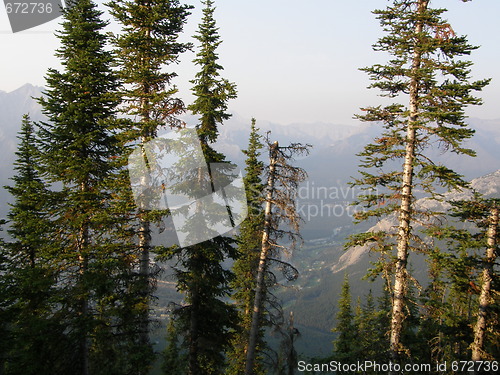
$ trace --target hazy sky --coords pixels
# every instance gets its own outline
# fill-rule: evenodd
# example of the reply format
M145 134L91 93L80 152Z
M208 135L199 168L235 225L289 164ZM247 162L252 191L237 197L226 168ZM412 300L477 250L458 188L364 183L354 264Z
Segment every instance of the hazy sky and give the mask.
M359 67L386 62L384 54L372 52L371 46L382 34L378 22L370 11L390 4L387 0L215 0L217 21L223 41L220 50L220 62L225 68L224 76L237 84L239 95L230 105L230 110L247 119L254 115L257 119L281 123L325 122L344 124L354 124L352 117L361 106L378 104L375 90L365 90L369 82L365 73L358 71ZM481 94L485 101L484 106L468 110L470 116L487 119L500 117L499 103L500 99L500 25L497 18L500 13L500 0L474 0L465 4L460 0L433 0L430 4L450 9L446 16L456 33L468 35L470 43L483 46L470 56L475 63L473 70L475 78L493 77L493 82ZM0 90L11 91L28 82L44 86L44 75L48 68L59 66L53 54L59 43L52 33L59 28L60 19L20 33L12 34L5 9L0 9L0 44L2 48L0 76ZM182 57L181 63L172 68L180 74L175 81L180 90L180 95L188 104L191 100L189 80L193 78L196 70L192 63L195 54L189 53ZM199 0L185 1L196 6L187 24L182 40L190 40L197 27L201 13Z

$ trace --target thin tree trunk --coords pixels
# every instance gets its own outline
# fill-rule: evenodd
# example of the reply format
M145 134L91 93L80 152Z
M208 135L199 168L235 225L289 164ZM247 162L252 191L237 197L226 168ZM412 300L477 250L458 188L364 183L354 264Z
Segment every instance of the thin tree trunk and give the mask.
M296 364L295 352L294 343L294 337L296 333L296 330L294 326L294 318L292 310L290 313L288 332L287 332L289 336L290 342L290 346L289 350L287 354L287 375L294 375L294 371Z
M191 283L190 292L191 292L189 337L188 358L188 375L200 375L199 352L199 347L198 349L200 333L199 331L200 297L198 287L198 275L194 274L194 278L197 280ZM198 175L197 177L198 187L201 191L203 187L203 172L202 168L198 168ZM195 245L191 248L195 251L192 257L192 264L198 265L200 262L197 250L198 245ZM200 200L197 200L196 205L196 210L199 215L202 215L203 208ZM196 269L192 269L191 272L195 273Z
M479 309L478 316L474 331L474 341L472 347L472 361L479 361L483 359L483 355L486 326L487 326L488 310L491 303L491 289L493 278L493 267L496 257L495 251L497 246L497 242L499 219L499 207L497 206L492 207L490 216L487 237L487 243L486 258L484 262L484 266L482 276L482 283L479 301Z
M418 119L418 109L419 81L417 75L421 62L421 53L415 45L412 60L411 78L409 88L409 118L407 128L406 148L404 161L400 211L399 216L399 223L397 249L397 255L391 323L390 346L391 357L394 361L398 360L404 349L401 340L402 329L405 316L405 302L408 286L408 278L407 263L409 251L411 234L411 213L413 182L416 136L416 122ZM420 14L426 10L428 5L428 0L419 0L417 13ZM417 22L415 32L417 36L422 32L423 28L422 22Z
M277 160L276 154L278 149L278 141L271 146L270 153L270 161L266 201L263 233L261 250L257 274L254 302L247 352L245 371L245 375L253 375L253 371L261 317L262 306L265 295L265 273L267 266L268 254L271 247L269 241L269 237L271 228L272 212L272 202L274 190L276 162Z
M191 304L190 323L189 346L188 373L188 375L199 375L198 347L199 337L198 319L199 311L198 307L199 303L199 296L197 286L191 291Z
M151 237L150 222L141 217L138 235L139 240L138 245L140 250L139 273L140 281L142 290L140 291L143 302L146 306L142 312L141 311L142 316L140 319L140 341L144 344L149 341L149 299L150 277L149 265L150 261L150 247Z
M89 356L90 348L88 327L89 303L88 299L86 295L87 290L80 291L85 295L80 300L80 314L84 324L83 336L82 336L80 345L82 366L82 375L89 375L90 371L90 365ZM78 256L79 266L80 282L84 285L86 284L82 280L87 272L88 264L88 257L85 253L87 247L89 243L89 230L88 225L85 221L80 228L78 248ZM86 183L82 183L80 189L83 194L88 191Z
M139 328L140 342L145 346L149 341L149 305L150 283L150 260L151 234L150 221L145 217L146 211L151 209L149 195L145 194L144 208L139 208L139 219L138 244L140 253L139 266L139 274L142 291L141 296L145 305L144 311L141 312L142 316L140 317ZM150 110L148 106L148 96L150 92L150 84L144 83L142 89L144 96L141 100L141 114L142 120L149 128L150 114ZM151 180L151 167L144 148L143 147L142 154L146 166L146 170L141 184L144 192L150 188ZM147 131L142 133L141 142L142 146L146 145L152 135ZM150 33L150 29L146 29L146 36L149 37Z

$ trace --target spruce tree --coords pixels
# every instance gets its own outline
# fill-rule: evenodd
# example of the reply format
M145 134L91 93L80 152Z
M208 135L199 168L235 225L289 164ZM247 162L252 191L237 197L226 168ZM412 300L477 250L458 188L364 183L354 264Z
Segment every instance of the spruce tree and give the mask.
M336 325L333 331L338 333L338 335L334 342L334 358L339 361L344 362L352 362L357 359L355 356L357 344L356 339L357 335L352 306L352 299L350 291L349 277L347 273L344 276L340 297L338 301L338 311L336 315Z
M376 347L377 357L376 357L378 361L385 363L389 361L389 338L390 326L391 304L391 297L389 292L387 283L384 283L384 287L382 291L382 295L378 299L375 325L377 333Z
M471 360L476 361L495 359L495 353L490 353L499 350L495 348L497 340L496 333L498 326L498 292L496 285L497 274L494 266L497 258L500 235L499 213L500 199L496 197L484 197L476 192L470 200L452 201L452 215L460 220L469 224L469 228L459 229L455 227L439 228L435 230L436 237L440 239L447 238L448 242L458 255L455 261L449 263L454 266L449 272L454 288L462 287L458 290L463 295L477 294L477 302L473 305L478 314L474 314L470 309L464 315L468 317L466 326L473 327L470 338ZM463 264L467 265L467 274L457 272L457 268ZM460 255L459 251L465 247L469 252ZM458 310L454 307L450 313L456 316Z
M50 263L58 266L57 293L59 299L54 312L57 316L65 336L68 354L59 356L71 364L71 374L105 374L142 373L149 367L148 346L134 344L138 324L128 317L137 315L134 306L139 305L138 297L128 288L136 258L129 239L121 237L120 219L114 211L113 202L118 184L119 165L115 162L125 151L119 138L122 131L116 118L118 80L112 69L113 55L106 49L108 38L102 30L108 24L100 19L102 14L90 0L75 0L64 12L64 20L59 37L61 46L55 55L60 58L63 70L48 69L46 94L39 101L48 120L40 124L38 144L41 171L46 182L51 185L50 198L50 244L52 255ZM141 353L140 363L132 353Z
M155 137L162 126L178 127L184 124L177 117L185 111L184 103L176 96L178 91L172 80L178 75L171 69L171 65L177 63L180 55L191 48L191 44L178 41L192 6L180 4L178 0L117 0L108 2L110 12L122 27L122 32L114 37L114 42L119 65L119 75L124 86L121 91L122 114L131 118L128 131L124 136L127 141L143 146ZM149 341L150 326L149 322L150 302L154 280L150 266L152 246L152 233L151 222L161 219L162 213L151 212L150 208L146 201L146 205L137 207L136 216L138 222L136 232L140 257L139 274L142 281L141 291L143 300L142 305L141 341L146 345ZM151 182L147 173L141 182L144 189L148 188ZM165 72L167 66L171 71ZM143 154L144 160L148 158Z
M233 291L233 297L238 307L238 327L232 342L232 350L229 356L230 366L228 370L228 375L236 375L244 372L248 340L252 317L256 276L259 260L264 217L263 206L263 196L264 186L262 182L264 165L259 159L260 150L263 146L258 130L255 119L252 119L248 148L242 152L247 156L245 161L246 165L244 181L247 198L248 216L241 225L237 238L239 255L233 266L235 278L231 285ZM254 373L263 375L262 360L259 356L256 361ZM261 340L258 344L258 351L263 350L264 344ZM262 339L263 332L260 335Z
M430 283L422 294L421 299L422 310L420 319L421 323L418 334L421 347L417 349L426 361L437 362L467 360L468 346L472 340L471 317L476 298L475 293L470 289L470 284L475 282L474 262L470 252L471 242L467 241L460 244L450 239L442 246L448 250L445 252L438 248L429 252L428 256ZM435 234L429 233L435 237L443 238L455 231L442 225L437 225ZM466 231L456 237L461 237Z
M18 139L19 143L14 170L13 185L5 187L14 199L8 212L10 241L4 245L6 270L4 275L6 282L5 289L12 300L8 307L10 331L10 340L5 336L8 347L6 374L50 374L70 369L69 361L64 362L65 352L62 329L53 314L53 306L58 299L55 292L58 270L53 261L53 255L50 250L50 235L49 216L50 204L46 185L40 177L37 169L39 165L39 155L36 146L34 128L28 115L24 115Z
M168 256L177 258L177 288L184 296L185 306L174 311L173 320L187 352L187 374L192 375L220 374L225 365L225 353L230 346L231 332L235 327L236 313L235 308L227 301L230 291L229 285L232 279L232 272L223 264L226 259L236 259L235 240L231 237L219 234L215 237L187 247L173 249ZM198 167L191 171L187 171L187 183L180 188L189 196L200 198L202 192L214 192L216 181L231 179L232 167L223 154L212 148L218 137L218 129L231 115L227 112L229 100L236 97L236 86L220 76L222 68L218 61L217 49L221 42L214 16L214 1L206 0L204 4L203 15L198 31L194 38L199 42L198 51L194 63L199 69L191 83L195 101L187 107L193 114L198 116L196 130L207 168ZM198 199L194 214L186 224L185 228L193 238L201 236L205 233L193 233L193 229L202 231L204 226L199 224L206 221L213 223L225 220L211 210L218 211L223 207L212 201L207 213ZM190 155L186 155L187 160L180 160L180 164L189 164ZM232 197L224 197L226 201ZM221 211L226 212L226 206Z
M360 306L359 313L357 310L354 318L355 326L354 332L357 332L358 338L356 346L357 352L357 356L351 359L355 358L376 361L378 361L383 358L383 354L385 350L384 345L385 337L384 333L380 331L379 320L379 316L382 312L377 309L371 288L364 303L364 304Z
M364 188L365 192L356 203L364 205L368 210L357 215L358 220L395 215L398 222L397 231L391 232L366 233L352 237L351 245L371 244L386 251L394 248L394 260L388 267L393 277L393 301L391 323L391 351L393 360L399 360L406 351L402 337L409 284L411 277L407 266L410 253L421 250L423 244L416 231L419 224L425 224L431 216L439 213L419 210L415 205L415 194L417 190L429 198L440 199L436 187L447 189L466 186L461 176L446 166L430 160L428 151L438 144L443 150L465 155L474 155L473 151L464 147L462 143L474 134L465 122L464 108L468 105L476 105L481 103L480 99L474 97L471 93L482 89L490 80L470 81L470 67L473 63L460 59L476 48L468 44L465 37L456 35L450 24L441 17L445 10L431 8L428 0L394 0L387 9L374 11L387 34L374 45L374 50L389 53L392 59L386 64L378 64L363 69L374 82L369 88L379 88L385 97L397 99L394 104L363 108L364 114L357 117L362 121L383 123L383 133L360 154L362 161L362 176L353 183Z

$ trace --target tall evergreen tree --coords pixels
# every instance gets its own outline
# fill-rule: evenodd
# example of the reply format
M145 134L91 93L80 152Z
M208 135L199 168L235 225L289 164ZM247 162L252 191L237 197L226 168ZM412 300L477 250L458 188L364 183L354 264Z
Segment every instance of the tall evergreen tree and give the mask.
M235 239L219 234L216 237L187 247L174 249L169 256L178 258L179 267L176 273L178 281L177 288L184 296L184 301L186 305L174 312L175 325L182 336L187 353L187 374L192 375L220 374L225 364L225 353L230 345L231 331L235 327L236 310L227 300L232 274L223 263L226 259L236 259ZM231 115L227 112L229 100L236 97L236 85L221 77L220 72L223 68L218 62L217 49L221 42L214 16L214 1L207 0L202 2L204 6L202 19L197 33L194 37L200 43L194 62L199 69L194 79L192 90L196 100L187 108L194 114L198 116L197 133L207 168L198 167L188 173L192 173L183 189L188 196L199 197L202 192L215 191L215 181L222 176L224 180L230 178L231 166L223 154L216 151L212 145L218 138L218 129ZM206 217L200 201L195 206L195 213L186 226L193 238L203 233L192 233L192 228L203 231L201 223L222 221L219 215L210 213L211 207ZM219 204L212 202L212 208Z
M109 2L110 12L122 27L122 33L114 37L119 64L119 75L125 86L121 93L123 114L135 118L131 121L126 138L131 142L143 145L156 137L159 128L163 126L179 127L182 123L177 116L185 111L184 103L176 96L178 90L171 82L177 75L174 71L165 72L165 67L177 63L180 55L191 48L191 44L178 41L192 6L180 4L178 0L117 0ZM138 226L136 230L141 257L139 271L142 281L142 316L141 339L145 345L149 342L149 318L151 290L153 283L150 266L151 238L151 222L159 218L151 211L146 201L144 206L139 206L137 210ZM141 183L146 190L151 183L146 172ZM142 157L147 160L145 152Z
M247 156L244 181L247 198L248 216L240 226L240 230L237 238L239 255L233 266L235 278L232 284L233 297L238 307L238 328L234 335L232 343L232 350L229 356L230 364L227 375L237 375L243 373L245 368L246 353L252 318L252 310L254 299L255 284L260 252L264 216L263 207L263 196L264 186L262 182L264 166L263 162L259 160L260 150L263 146L258 130L255 119L252 120L248 149L242 152ZM263 374L261 358L257 358L254 371L256 375ZM263 349L264 344L261 340L258 344L258 352ZM259 336L263 337L263 331Z
M40 166L44 178L51 187L50 198L51 230L49 234L52 254L51 263L58 266L57 291L59 300L54 309L66 337L68 354L60 357L71 363L71 374L105 374L141 373L150 366L147 356L142 354L140 363L132 353L146 353L150 347L134 344L138 323L131 324L128 316L137 314L133 307L139 304L138 298L128 287L136 260L130 241L121 237L120 221L112 206L118 183L117 174L120 168L114 160L125 152L119 136L122 130L115 118L119 98L116 94L119 81L112 70L113 56L106 48L108 37L101 31L108 24L100 19L102 14L91 0L75 0L64 12L63 30L58 35L62 45L55 55L60 58L64 70L48 69L46 95L39 100L48 121L40 124L38 146L40 150Z
M399 360L406 351L402 339L403 326L409 283L411 279L407 266L409 254L422 248L416 229L419 224L426 223L429 217L439 213L419 211L415 205L415 192L419 189L426 197L441 199L435 188L440 185L446 189L464 187L465 183L459 175L445 166L430 160L427 151L437 144L446 150L465 155L474 155L473 151L464 147L462 143L474 134L465 122L464 108L468 105L481 104L480 99L473 97L470 92L481 90L490 80L470 81L470 67L473 63L460 59L476 48L468 44L465 37L457 36L451 26L441 17L445 10L431 8L428 0L394 0L386 10L374 11L387 34L376 43L373 49L391 54L391 60L385 65L379 64L363 69L374 82L370 87L380 89L386 97L400 99L395 103L384 107L378 106L363 108L365 114L357 117L363 121L383 123L384 132L371 144L367 145L362 153L362 176L354 182L366 190L357 203L365 205L369 210L356 216L358 220L395 214L398 221L398 228L396 232L365 233L352 238L351 244L379 244L386 250L391 247L395 250L394 261L389 267L393 275L393 300L391 324L391 351L393 360ZM401 168L393 167L397 161L402 162Z
M4 276L6 281L5 290L11 298L11 303L8 307L10 331L10 338L3 336L9 345L7 359L8 364L6 374L49 374L70 368L68 362L61 364L60 355L64 353L64 339L61 328L53 315L53 304L58 300L54 294L57 272L49 246L50 236L47 187L40 177L37 168L39 164L39 155L36 147L34 129L28 115L24 115L22 123L16 161L14 165L15 176L12 178L14 185L5 187L14 199L8 215L10 226L8 232L12 241L4 245L6 271Z

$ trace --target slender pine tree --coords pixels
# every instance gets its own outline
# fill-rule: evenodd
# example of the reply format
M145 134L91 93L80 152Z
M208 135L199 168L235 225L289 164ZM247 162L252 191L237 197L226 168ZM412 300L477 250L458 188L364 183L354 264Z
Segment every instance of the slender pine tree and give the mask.
M340 297L338 303L338 311L336 315L336 320L337 322L333 332L339 333L334 342L334 358L339 361L351 362L357 359L355 355L357 348L357 343L356 341L357 333L352 305L352 299L350 291L349 277L347 273L344 276Z
M225 353L230 346L231 332L235 327L236 313L235 308L227 301L230 291L229 285L232 279L232 272L226 268L223 261L236 258L235 240L230 237L216 234L215 238L182 248L173 249L169 256L177 259L180 266L177 270L177 288L184 296L184 301L186 305L174 312L173 318L187 353L187 375L203 375L220 374L225 365ZM197 133L207 168L198 167L191 171L192 175L184 189L186 194L195 197L202 192L213 192L216 180L220 182L221 175L224 180L230 178L231 166L223 154L216 151L212 146L218 136L218 129L231 115L227 112L229 100L236 97L236 85L219 76L223 68L218 62L217 49L221 42L214 16L214 1L207 0L202 2L204 6L202 20L195 38L200 43L194 63L200 69L192 81L195 100L188 108L193 114L198 116ZM195 208L195 213L186 225L191 231L190 236L197 237L203 233L192 233L192 228L203 231L201 222L219 222L223 220L209 208L206 214L199 200ZM213 209L218 203L211 202Z
M237 238L239 255L233 267L235 278L231 285L233 291L233 297L238 307L238 328L234 335L232 343L232 349L229 355L230 364L227 375L236 375L244 372L248 340L252 317L252 309L254 300L255 282L258 265L264 219L263 202L264 185L262 181L264 166L263 162L259 160L260 150L263 146L258 130L255 119L252 119L248 149L243 151L247 157L245 161L246 165L244 181L247 198L248 216L240 226L240 230ZM255 374L263 374L262 359L257 357L256 363ZM258 344L258 351L263 350L264 344L261 340ZM259 335L263 338L263 331Z
M500 199L496 197L485 197L475 192L471 200L452 201L452 216L456 217L462 222L468 223L471 227L464 229L459 229L455 227L437 228L434 233L437 238L441 239L446 238L454 251L454 262L448 262L447 272L453 287L458 290L459 295L465 296L473 294L477 295L477 300L472 306L475 311L471 312L471 303L468 304L468 311L459 315L465 316L465 326L473 327L469 337L463 337L470 340L471 360L477 361L494 359L498 352L496 332L498 328L498 292L496 285L497 273L494 266L496 261L500 237L499 211ZM456 317L459 310L454 306L450 306L449 314ZM466 272L458 272L465 265ZM464 247L467 251L463 251Z
M353 183L364 188L365 192L356 203L366 206L369 210L356 216L358 220L395 215L398 222L398 230L393 232L366 233L352 237L351 245L374 244L371 248L382 247L384 251L394 249L394 260L389 267L393 277L393 300L391 324L391 351L393 360L400 360L406 352L402 337L409 284L411 277L407 266L409 254L422 249L422 242L415 231L418 225L428 223L428 218L440 213L419 210L415 205L415 194L417 190L429 198L441 199L436 188L440 186L446 189L462 187L466 185L461 176L444 165L430 161L428 151L438 144L445 150L465 155L474 155L473 151L464 147L462 143L474 134L465 122L464 107L480 104L481 100L472 96L471 92L481 90L490 80L470 81L470 67L473 63L460 59L476 48L468 44L465 37L456 35L450 24L441 17L445 10L431 8L428 0L394 0L387 9L374 11L387 34L375 44L374 49L391 54L391 60L386 64L378 64L363 69L374 82L370 87L380 89L385 97L398 99L393 105L362 108L365 113L357 117L363 121L382 123L384 131L374 142L366 146L362 154L362 176ZM399 169L395 162L403 163Z
M172 71L165 72L165 68L177 63L180 55L191 48L191 44L178 41L192 6L183 5L177 0L117 0L108 2L110 12L122 27L122 32L113 38L119 65L119 75L124 85L121 94L122 114L131 118L125 139L132 143L143 145L155 138L159 129L163 126L179 127L183 124L177 116L185 112L184 103L176 96L178 91L172 80L178 75ZM154 276L150 267L152 246L152 233L151 222L161 220L162 213L158 214L151 210L146 201L146 205L137 207L136 216L138 222L136 232L140 255L139 274L142 281L141 291L143 300L142 307L141 341L146 345L149 341L150 321L150 300L153 292ZM150 185L149 173L145 173L141 183L146 190ZM147 161L147 156L143 153L143 158ZM131 197L125 192L125 196Z

